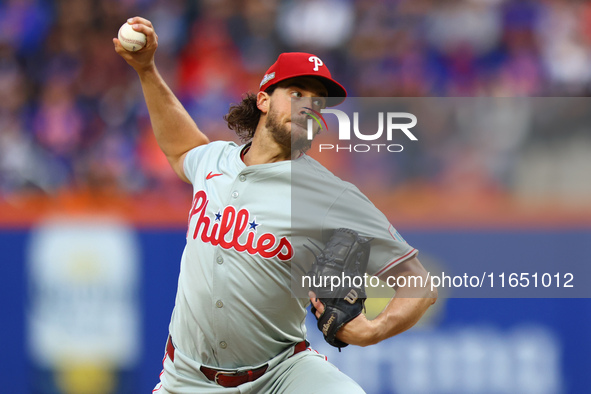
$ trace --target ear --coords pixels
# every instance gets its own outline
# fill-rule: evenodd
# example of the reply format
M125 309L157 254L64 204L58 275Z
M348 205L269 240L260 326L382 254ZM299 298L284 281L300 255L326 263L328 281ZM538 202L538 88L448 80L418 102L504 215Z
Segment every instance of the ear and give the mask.
M268 93L259 91L257 94L257 107L263 114L267 114L269 110L270 100L270 96Z

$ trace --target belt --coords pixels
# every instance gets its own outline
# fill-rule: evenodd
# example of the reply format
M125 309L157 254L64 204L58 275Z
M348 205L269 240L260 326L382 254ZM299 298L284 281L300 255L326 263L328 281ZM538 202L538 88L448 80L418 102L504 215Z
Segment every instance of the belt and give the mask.
M268 368L268 363L255 369L238 371L232 370L223 370L207 367L202 365L200 368L201 372L211 381L224 387L236 387L242 384L253 381L261 377L265 373ZM173 344L171 336L169 335L166 347L166 351L170 360L174 362L174 356L175 348ZM307 349L309 345L308 341L303 341L296 344L294 348L294 352L292 356Z

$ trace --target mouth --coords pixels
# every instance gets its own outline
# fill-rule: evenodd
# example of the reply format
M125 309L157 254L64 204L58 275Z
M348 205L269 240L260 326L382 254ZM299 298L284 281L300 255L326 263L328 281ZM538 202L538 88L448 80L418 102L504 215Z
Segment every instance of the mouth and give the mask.
M299 127L307 130L307 123L306 119L291 120L291 119L286 123L291 123L292 128L295 127Z
M307 125L305 123L297 122L292 122L292 126L296 126L304 129L307 129Z

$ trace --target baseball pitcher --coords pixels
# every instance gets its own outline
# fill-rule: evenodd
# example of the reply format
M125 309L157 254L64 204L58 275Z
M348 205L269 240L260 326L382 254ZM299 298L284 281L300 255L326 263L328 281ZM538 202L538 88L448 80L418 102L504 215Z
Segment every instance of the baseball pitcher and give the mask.
M298 265L312 278L334 275L357 277L366 273L380 277L413 275L427 278L427 273L416 257L418 252L400 238L383 214L355 187L337 178L305 153L309 146L306 125L308 111L339 104L347 95L346 90L332 77L325 63L315 55L303 53L283 53L262 77L257 93L248 95L225 116L228 125L246 144L220 141L212 142L201 131L159 74L154 59L158 38L151 21L135 16L128 21L134 30L146 34L147 46L136 52L126 52L117 38L113 39L115 50L138 73L157 142L177 175L193 185L193 199L189 212L186 245L182 256L175 305L171 318L160 380L154 393L363 393L362 388L310 347L306 339L305 319L309 305L327 342L340 348L350 345L368 346L403 332L415 324L437 297L426 282L424 287L400 287L383 312L373 320L368 320L362 312L365 293L361 286L345 285L331 291L315 282L309 286L310 293L303 297L292 297L292 270ZM299 203L310 204L312 214L292 226L291 192L296 183L306 192ZM292 166L303 166L306 176L292 179ZM364 217L351 223L350 217Z

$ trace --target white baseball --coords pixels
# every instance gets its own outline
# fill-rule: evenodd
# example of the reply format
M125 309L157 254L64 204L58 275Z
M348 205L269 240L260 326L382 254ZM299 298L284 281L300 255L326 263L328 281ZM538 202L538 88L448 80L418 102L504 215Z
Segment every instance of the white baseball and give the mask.
M139 50L145 46L147 41L146 35L133 29L131 24L126 22L120 27L118 34L118 38L124 48L128 51L134 52Z

